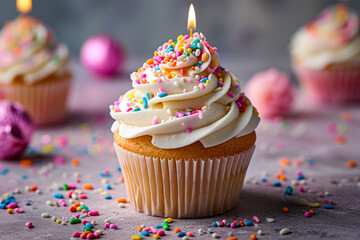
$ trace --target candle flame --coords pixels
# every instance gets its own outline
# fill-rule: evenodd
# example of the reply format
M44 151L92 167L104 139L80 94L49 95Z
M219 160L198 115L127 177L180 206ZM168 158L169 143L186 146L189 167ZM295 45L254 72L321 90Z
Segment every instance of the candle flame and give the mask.
M18 11L23 12L21 13L26 13L30 11L31 11L32 7L32 1L30 0L17 0L17 7Z
M192 29L196 30L196 19L195 10L193 5L192 2L189 8L188 17L188 22L187 29Z

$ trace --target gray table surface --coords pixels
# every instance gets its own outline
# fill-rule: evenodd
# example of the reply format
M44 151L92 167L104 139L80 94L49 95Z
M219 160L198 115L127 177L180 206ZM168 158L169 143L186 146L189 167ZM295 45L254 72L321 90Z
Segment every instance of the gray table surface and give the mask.
M257 148L250 164L239 202L235 209L220 216L197 219L177 219L171 224L171 229L179 228L186 232L191 231L195 234L194 239L211 239L211 234L198 235L197 230L202 227L206 232L213 222L225 219L229 221L247 219L256 216L262 221L254 226L235 228L219 227L211 228L224 240L231 234L241 239L249 239L250 234L257 234L258 229L265 233L257 239L360 239L360 175L359 166L349 169L346 164L348 160L356 160L360 165L360 107L356 106L316 109L307 107L299 96L297 105L292 114L285 119L274 121L262 121L257 131ZM78 64L74 63L75 80L71 97L69 121L64 125L37 129L30 145L37 150L38 154L28 154L22 157L34 160L34 165L29 168L20 167L19 160L0 161L0 173L5 169L9 169L8 173L0 175L0 195L19 189L22 193L13 195L26 212L10 214L0 208L0 239L69 239L75 231L82 231L82 225L62 225L40 217L41 213L46 212L59 218L72 216L67 207L46 206L46 200L56 201L52 194L59 192L66 195L65 191L57 190L57 184L75 184L82 189L82 184L91 183L96 188L92 191L84 190L89 198L83 202L92 210L99 210L100 216L87 218L98 222L95 229L105 229L101 238L106 239L129 239L134 235L138 234L137 227L141 225L152 226L163 223L163 218L149 216L135 211L130 204L126 204L126 208L119 208L116 199L127 197L124 183L120 181L122 172L117 171L118 163L112 148L112 134L109 130L112 122L108 114L108 105L130 86L130 81L126 74L113 81L99 80L83 71ZM304 218L304 212L310 209L284 200L284 191L296 177L297 170L302 170L306 181L305 192L299 192L300 185L293 186L295 195L321 204L321 208L314 208L315 214L309 218ZM266 64L254 64L244 62L232 63L227 67L245 79L256 69L263 69ZM112 176L108 179L112 189L108 191L114 199L106 201L97 189L104 187L100 173L109 170ZM343 145L336 143L333 138L336 133L331 133L325 129L328 123L337 124L339 132L347 138ZM53 140L48 144L54 148L52 153L43 153L45 145L42 141L43 135L50 135ZM284 169L287 180L282 182L282 187L273 187L272 182L279 181L276 177L280 170ZM55 143L59 136L67 136L70 144L64 149L59 149ZM120 229L116 230L104 228L104 220L108 218L112 218L112 223L117 224ZM336 202L335 209L326 209L322 206L325 199ZM42 194L25 191L25 186L37 185ZM61 165L54 163L54 156L65 156L66 163ZM293 163L289 166L279 165L279 158L287 158ZM171 230L161 239L177 239L175 233ZM291 228L292 234L280 236L279 231L283 228ZM344 111L354 118L352 122L344 121ZM70 160L75 157L80 161L80 166L73 166ZM80 173L81 184L76 183L74 173ZM30 220L35 227L28 229L24 224ZM276 221L270 224L265 220L271 216ZM281 212L284 205L290 209L288 213ZM329 196L319 197L319 192L327 192ZM260 182L266 172L267 183ZM31 201L31 206L24 206L24 201ZM313 159L313 164L308 163L307 159ZM139 66L142 61L135 61Z

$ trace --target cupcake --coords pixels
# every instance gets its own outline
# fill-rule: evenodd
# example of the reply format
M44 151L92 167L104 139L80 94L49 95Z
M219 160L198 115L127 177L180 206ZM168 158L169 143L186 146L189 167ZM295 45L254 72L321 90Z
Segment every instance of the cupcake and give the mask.
M219 65L219 56L216 47L211 47L202 34L194 33L192 37L180 35L176 41L170 40L158 48L154 53L153 58L148 59L138 71L131 74L133 89L128 91L110 106L110 113L114 121L112 128L114 135L114 146L124 175L126 187L132 205L139 211L155 216L179 218L192 218L216 215L230 210L237 204L247 169L255 147L256 136L254 131L260 120L256 110L242 92L237 78Z
M13 21L6 23L0 33L0 96L8 100L20 102L30 115L36 125L46 125L60 122L65 119L67 110L66 105L71 79L71 75L67 67L69 56L68 48L63 44L57 43L51 30L46 27L38 20L28 16L21 16Z
M291 53L294 69L305 95L311 102L320 105L327 104L334 105L360 101L360 48L359 25L359 20L358 16L344 5L337 5L325 9L317 18L306 25L296 32L291 43Z

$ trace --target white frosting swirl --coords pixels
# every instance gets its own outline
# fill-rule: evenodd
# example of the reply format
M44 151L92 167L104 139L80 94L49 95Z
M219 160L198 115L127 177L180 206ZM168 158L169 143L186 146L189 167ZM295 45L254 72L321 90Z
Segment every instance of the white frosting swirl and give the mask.
M0 33L0 83L5 84L11 84L17 77L21 76L26 84L33 84L38 81L42 80L52 74L63 71L66 64L69 58L69 53L68 49L64 44L56 43L52 32L47 28L38 20L28 16L21 16L13 21L6 24Z
M120 136L124 138L133 138L146 135L152 136L152 144L157 147L167 149L183 147L199 141L206 147L218 145L235 137L243 136L253 131L257 126L260 120L256 111L248 100L241 92L238 79L219 65L217 49L210 46L204 36L195 33L192 38L181 36L175 42L171 40L158 48L153 59L149 59L138 71L131 74L134 89L130 90L110 107L110 114L116 120L111 128L113 132L118 131Z
M305 67L316 70L325 68L331 64L347 62L360 62L360 46L359 23L358 16L344 5L337 5L326 9L314 20L297 31L294 36L291 43L291 54L296 62Z

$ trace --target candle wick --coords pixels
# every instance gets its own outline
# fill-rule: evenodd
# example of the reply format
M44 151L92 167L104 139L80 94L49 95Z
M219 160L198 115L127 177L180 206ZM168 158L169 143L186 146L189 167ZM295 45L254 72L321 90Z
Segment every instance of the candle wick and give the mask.
M192 39L193 35L193 30L194 29L190 28L190 36Z

